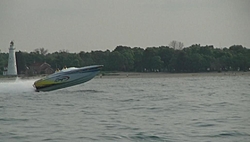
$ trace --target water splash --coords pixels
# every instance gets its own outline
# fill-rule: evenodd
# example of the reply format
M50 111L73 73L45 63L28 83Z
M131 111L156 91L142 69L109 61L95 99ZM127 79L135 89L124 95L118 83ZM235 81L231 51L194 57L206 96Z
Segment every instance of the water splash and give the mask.
M36 91L35 90L32 85L33 85L33 84L36 79L22 79L18 77L16 78L5 78L0 80L0 93L11 93L9 94L16 93L32 92Z

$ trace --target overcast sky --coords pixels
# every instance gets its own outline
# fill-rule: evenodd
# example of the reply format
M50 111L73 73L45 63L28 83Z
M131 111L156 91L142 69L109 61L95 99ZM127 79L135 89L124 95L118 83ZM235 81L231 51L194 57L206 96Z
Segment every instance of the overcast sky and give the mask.
M195 44L208 45L213 45L218 48L229 47L232 45L242 45L250 49L250 0L0 0L0 50L3 52L8 52L10 40L14 40L16 49L29 52L37 48L43 48L47 49L51 52L66 50L78 53L82 50L86 52L100 50L104 51L108 49L112 51L116 46L121 45L133 47L140 47L144 48L149 47L168 46L171 41L174 40L183 42L185 47Z

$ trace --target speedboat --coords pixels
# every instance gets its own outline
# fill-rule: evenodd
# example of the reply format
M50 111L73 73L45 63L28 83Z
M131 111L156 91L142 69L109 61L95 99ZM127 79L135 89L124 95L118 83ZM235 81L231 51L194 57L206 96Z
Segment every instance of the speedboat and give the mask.
M68 87L86 82L90 80L96 76L100 71L103 66L104 65L94 65L90 66L82 67L80 68L72 67L65 69L63 69L45 77L34 82L33 86L36 88L36 91L50 91L54 90Z

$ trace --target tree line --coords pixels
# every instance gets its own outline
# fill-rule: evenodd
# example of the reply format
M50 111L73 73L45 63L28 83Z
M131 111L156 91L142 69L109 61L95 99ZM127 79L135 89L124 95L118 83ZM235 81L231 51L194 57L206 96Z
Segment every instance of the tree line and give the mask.
M48 53L48 51L43 48L39 48L30 53L26 52L18 51L16 52L17 68L19 74L23 72L32 64L36 62L45 62L51 65L53 69L59 68L63 68L64 66L71 67L71 66L78 67L97 64L104 65L103 71L114 71L137 72L160 72L183 73L204 72L219 71L248 71L250 67L250 49L245 48L241 45L234 45L228 48L219 49L212 46L203 46L197 44L181 49L177 49L167 46L153 47L149 47L145 49L138 47L118 46L112 51L108 50L104 51L96 51L86 52L82 51L78 53L70 53L66 50L52 53ZM8 53L0 53L0 65L1 69L8 64Z

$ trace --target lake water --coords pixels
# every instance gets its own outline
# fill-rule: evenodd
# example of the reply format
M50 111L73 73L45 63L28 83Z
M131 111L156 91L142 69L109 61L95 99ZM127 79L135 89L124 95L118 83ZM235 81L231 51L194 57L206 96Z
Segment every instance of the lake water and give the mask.
M36 142L40 141L59 142L72 142L93 141L112 142L116 141L129 142L151 141L162 142L250 142L250 76L214 76L176 77L153 78L95 78L87 83L72 87L50 92L34 92L32 85L35 80L0 80L0 142Z

